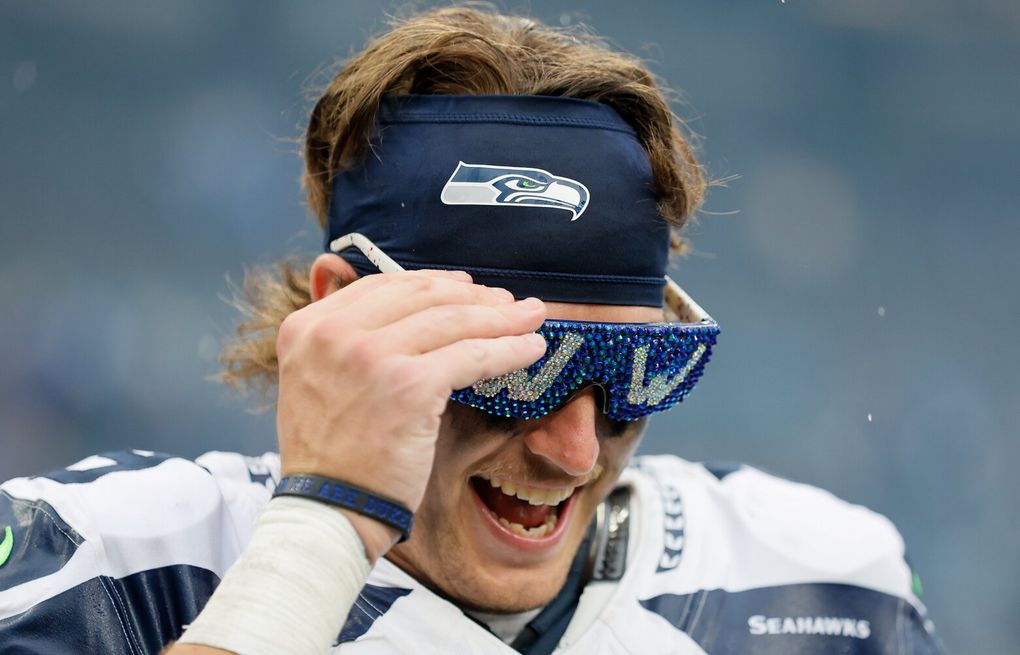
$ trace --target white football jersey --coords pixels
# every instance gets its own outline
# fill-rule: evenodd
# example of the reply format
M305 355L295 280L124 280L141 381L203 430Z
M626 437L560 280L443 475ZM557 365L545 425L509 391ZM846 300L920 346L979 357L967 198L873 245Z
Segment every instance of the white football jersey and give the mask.
M619 480L631 491L626 524L626 567L618 581L589 581L555 653L585 655L850 653L855 655L943 652L912 586L913 574L905 562L903 541L888 519L818 489L777 478L750 467L714 468L670 456L638 457ZM8 546L9 554L0 564L0 650L59 655L74 653L157 653L196 616L227 569L242 552L280 474L276 453L254 458L215 451L192 461L141 451L96 455L54 474L12 480L0 485L0 556ZM343 655L395 653L517 653L487 629L384 559L377 563L330 652Z

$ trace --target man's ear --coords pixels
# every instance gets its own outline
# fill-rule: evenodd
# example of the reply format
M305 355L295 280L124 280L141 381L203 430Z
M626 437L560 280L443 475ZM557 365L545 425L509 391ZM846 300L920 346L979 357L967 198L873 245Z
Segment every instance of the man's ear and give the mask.
M320 300L335 291L359 278L358 274L349 263L334 253L323 253L318 256L313 263L310 270L310 294L313 302Z

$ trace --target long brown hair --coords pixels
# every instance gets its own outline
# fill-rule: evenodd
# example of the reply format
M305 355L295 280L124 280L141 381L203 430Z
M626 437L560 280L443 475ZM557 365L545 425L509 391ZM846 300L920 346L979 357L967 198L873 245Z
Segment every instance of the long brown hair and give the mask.
M312 111L305 138L303 184L310 209L325 230L330 203L344 200L331 197L332 179L337 172L359 164L369 145L380 101L384 94L543 95L588 99L611 106L633 127L650 158L662 218L679 230L701 203L707 185L685 125L671 110L664 91L638 58L611 50L601 39L582 29L556 29L523 17L501 15L485 8L453 7L433 10L412 17L390 20L388 29L347 62L325 88ZM277 373L275 342L279 325L287 315L311 302L308 279L310 262L283 261L272 267L248 271L235 303L246 315L235 336L224 345L220 358L224 368L221 378L232 387L253 387L266 391L275 384Z

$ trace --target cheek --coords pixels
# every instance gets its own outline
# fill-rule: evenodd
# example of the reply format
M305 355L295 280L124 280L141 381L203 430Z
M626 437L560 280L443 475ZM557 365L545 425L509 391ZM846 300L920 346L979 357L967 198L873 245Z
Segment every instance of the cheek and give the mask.
M600 439L600 449L604 459L603 464L607 470L615 473L621 471L626 466L640 442L645 428L645 422L641 421L627 429L621 435Z
M498 444L505 441L485 432L476 421L467 420L461 411L451 403L442 418L437 440L435 457L424 501L434 507L442 505L451 508L468 489L468 479L478 462L497 448Z
M445 506L449 508L456 502L460 494L466 486L465 481L467 473L466 463L457 457L456 450L445 450L437 447L436 455L423 501L423 506L427 505L433 508Z
M504 443L506 439L496 440L471 422L459 420L448 408L442 419L433 466L422 503L416 512L415 534L410 542L395 549L401 551L399 556L409 568L428 578L439 580L446 577L443 563L450 553L458 553L461 560L468 555L466 530L469 523L464 519L473 511L469 475L477 470L478 462L492 453L495 443Z

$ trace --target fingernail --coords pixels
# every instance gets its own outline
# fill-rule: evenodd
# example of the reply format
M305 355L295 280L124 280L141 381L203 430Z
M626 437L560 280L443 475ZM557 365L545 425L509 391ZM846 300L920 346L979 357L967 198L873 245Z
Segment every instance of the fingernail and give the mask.
M496 287L489 287L490 291L499 298L502 302L514 302L515 299L512 293L505 289Z
M547 348L547 343L543 335L536 333L531 334L527 335L529 340L534 348L544 353Z
M527 309L532 310L538 309L542 307L543 303L540 299L533 297L529 297L519 302L521 306Z

